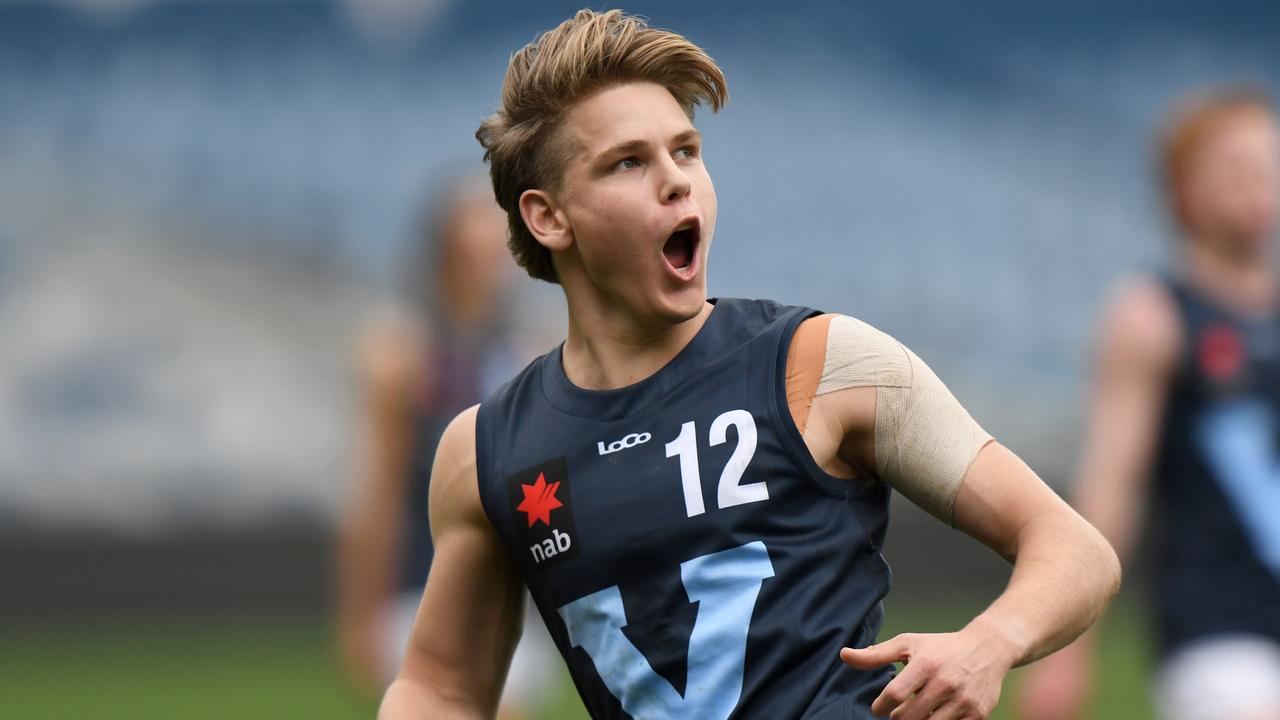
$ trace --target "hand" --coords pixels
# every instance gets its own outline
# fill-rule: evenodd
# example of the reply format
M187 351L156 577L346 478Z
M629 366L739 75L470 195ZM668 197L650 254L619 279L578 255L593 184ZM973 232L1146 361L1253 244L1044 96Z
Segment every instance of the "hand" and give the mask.
M1017 716L1022 720L1067 720L1080 717L1091 686L1088 663L1089 651L1084 641L1079 641L1037 662L1027 669L1017 691Z
M1013 664L1014 653L1011 643L995 633L973 624L960 632L943 634L901 634L885 642L862 649L842 648L840 658L853 667L869 670L896 662L906 663L904 669L884 690L871 705L872 712L878 715L888 715L894 720L981 720L987 718L998 702L1003 681Z

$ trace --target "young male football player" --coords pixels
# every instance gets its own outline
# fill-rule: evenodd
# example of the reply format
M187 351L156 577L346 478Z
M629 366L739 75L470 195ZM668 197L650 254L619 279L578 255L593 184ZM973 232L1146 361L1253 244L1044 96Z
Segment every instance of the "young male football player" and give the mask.
M1250 92L1227 91L1196 98L1178 113L1165 140L1163 164L1170 208L1185 237L1175 276L1130 278L1115 294L1103 317L1088 428L1076 492L1077 506L1124 555L1133 547L1146 507L1157 511L1155 613L1159 661L1154 696L1161 717L1171 720L1280 720L1280 467L1275 456L1280 409L1280 280L1275 271L1274 238L1280 206L1280 131L1268 100ZM1077 716L1088 688L1088 638L1049 658L1030 675L1022 697L1023 717L1050 720Z
M382 718L471 718L492 714L521 617L520 587L527 584L592 716L647 718L983 718L995 707L1006 672L1066 644L1092 623L1119 585L1119 565L1107 542L1014 456L983 432L920 359L890 337L852 318L762 301L706 299L706 264L716 222L716 198L691 118L699 102L718 110L727 97L723 74L700 47L624 14L583 11L512 56L499 110L479 128L498 202L509 213L512 253L531 276L561 284L568 304L569 338L480 405L461 414L446 431L437 456L429 505L436 555L405 661L382 706ZM891 486L1014 562L1010 586L986 611L955 633L902 635L873 646L890 580L881 553ZM893 662L908 663L894 678Z

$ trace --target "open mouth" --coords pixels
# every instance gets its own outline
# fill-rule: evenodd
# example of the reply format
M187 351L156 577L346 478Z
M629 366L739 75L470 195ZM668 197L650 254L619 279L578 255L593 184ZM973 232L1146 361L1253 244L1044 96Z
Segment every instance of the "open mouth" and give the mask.
M686 278L694 273L700 235L700 224L696 218L690 218L681 222L667 239L662 248L663 255L667 262L679 277Z

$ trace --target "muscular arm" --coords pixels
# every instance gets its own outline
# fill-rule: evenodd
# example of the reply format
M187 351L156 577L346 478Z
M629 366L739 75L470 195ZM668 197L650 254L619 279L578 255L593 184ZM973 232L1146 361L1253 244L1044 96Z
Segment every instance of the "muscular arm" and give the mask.
M1053 493L1019 458L983 433L923 363L889 337L860 324L855 334L830 333L831 341L856 345L838 389L815 397L809 410L804 436L819 463L832 470L865 468L937 516L984 543L1013 564L1011 583L989 608L959 632L934 635L905 634L863 650L844 649L841 658L854 666L871 668L901 660L909 664L872 705L874 713L894 713L894 719L984 717L994 708L1007 670L1035 659L1069 642L1093 622L1119 586L1119 562L1103 537ZM829 361L823 378L836 377ZM836 356L828 346L827 359Z
M410 406L416 375L418 348L410 333L399 324L379 323L366 331L359 348L360 395L357 428L358 461L338 540L336 577L337 628L345 665L354 682L371 692L381 692L385 686L379 614L395 590L412 432Z
M955 500L955 525L1013 563L1013 574L1005 591L982 613L958 632L934 635L903 634L862 651L844 651L845 661L864 668L895 661L907 662L906 667L871 707L878 712L902 709L894 718L986 716L995 708L1007 670L1036 659L1068 643L1093 623L1119 587L1119 562L1102 536L1043 484L1018 457L994 441L985 446L966 473Z
M476 406L456 417L442 437L433 469L430 499L430 519L436 554L401 670L385 696L378 717L385 720L431 717L444 719L487 718L494 715L512 653L519 636L523 618L523 586L480 503L475 462L475 422Z
M1064 646L1093 624L1119 588L1120 568L1116 554L1099 532L1048 488L1018 457L996 442L985 447L966 474L956 499L956 526L1013 563L1011 580L1005 591L972 624L1006 647L1010 667L1026 664Z

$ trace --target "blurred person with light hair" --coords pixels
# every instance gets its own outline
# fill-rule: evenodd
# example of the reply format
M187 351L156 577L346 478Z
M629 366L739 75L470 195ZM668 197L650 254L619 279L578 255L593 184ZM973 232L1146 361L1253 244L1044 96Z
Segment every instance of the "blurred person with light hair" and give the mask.
M1184 237L1173 273L1132 277L1116 288L1101 318L1083 452L1074 493L1075 507L1105 534L1122 558L1130 555L1148 507L1154 516L1155 618L1158 659L1153 698L1161 717L1170 720L1280 720L1280 445L1280 283L1275 264L1275 235L1280 194L1280 140L1274 108L1264 95L1250 90L1222 90L1195 96L1172 117L1161 152L1169 208ZM1020 715L1028 720L1057 720L1080 716L1091 682L1091 633L1030 669L1021 690Z
M409 264L406 286L416 307L371 321L359 343L360 403L357 474L338 545L338 634L345 667L355 684L371 693L380 693L394 676L401 660L433 556L427 506L432 460L444 428L457 413L490 393L532 355L515 340L506 308L512 265L505 248L506 219L482 177L451 181L440 195L423 231L418 256ZM557 687L553 649L540 620L531 620L504 694L501 718L518 718L545 699L545 687Z

